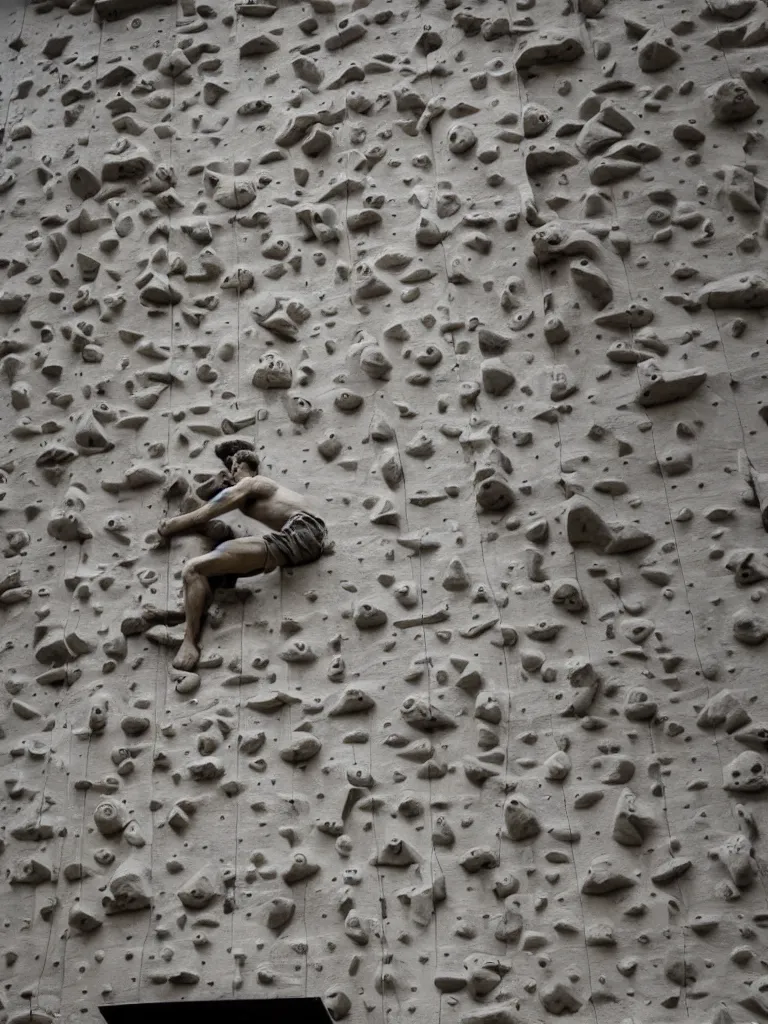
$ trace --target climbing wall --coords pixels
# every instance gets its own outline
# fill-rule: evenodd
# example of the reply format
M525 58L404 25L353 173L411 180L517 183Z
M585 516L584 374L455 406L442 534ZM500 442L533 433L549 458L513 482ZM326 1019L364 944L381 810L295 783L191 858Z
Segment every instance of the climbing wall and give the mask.
M97 1021L99 1003L321 995L334 1020L458 1024L542 1024L561 1014L590 1024L759 1021L768 1017L765 792L768 788L768 711L765 687L768 557L767 163L768 7L763 0L270 0L166 3L149 0L5 0L1 15L0 322L1 454L0 1011L4 1024ZM220 469L213 447L228 436L252 440L268 475L310 498L329 523L330 549L315 565L245 580L215 596L195 673L175 672L184 561L209 549L212 535L158 538L158 522L200 504L195 491Z

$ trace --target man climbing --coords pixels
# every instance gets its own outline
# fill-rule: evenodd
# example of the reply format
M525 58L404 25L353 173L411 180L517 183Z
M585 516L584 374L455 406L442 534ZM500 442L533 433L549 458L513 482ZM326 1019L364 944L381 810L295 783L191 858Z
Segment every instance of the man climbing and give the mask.
M259 459L251 442L234 439L219 443L214 450L224 464L231 483L198 509L161 522L157 530L161 537L168 538L177 533L196 530L217 517L237 509L250 518L264 524L273 531L258 537L250 536L225 541L206 554L190 559L185 565L183 576L186 629L183 643L172 663L176 669L190 672L197 665L200 654L198 644L205 612L217 587L233 587L237 579L268 572L282 566L299 566L316 561L322 555L327 535L326 526L322 519L308 509L306 500L300 495L259 474Z

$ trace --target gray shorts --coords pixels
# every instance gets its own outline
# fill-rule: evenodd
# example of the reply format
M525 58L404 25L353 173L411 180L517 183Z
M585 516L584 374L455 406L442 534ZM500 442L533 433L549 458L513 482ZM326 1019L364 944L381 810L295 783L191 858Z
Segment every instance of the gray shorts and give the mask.
M291 567L304 565L316 561L322 556L327 536L327 528L322 519L308 512L300 512L290 517L281 530L265 534L262 538L270 560L274 563L271 568L284 565ZM260 571L254 572L224 574L208 577L209 586L214 590L221 588L230 589L234 587L238 579L258 575Z
M308 564L317 560L322 556L327 536L327 528L322 519L308 512L299 512L289 518L281 530L264 535L262 539L268 554L278 565L297 566Z

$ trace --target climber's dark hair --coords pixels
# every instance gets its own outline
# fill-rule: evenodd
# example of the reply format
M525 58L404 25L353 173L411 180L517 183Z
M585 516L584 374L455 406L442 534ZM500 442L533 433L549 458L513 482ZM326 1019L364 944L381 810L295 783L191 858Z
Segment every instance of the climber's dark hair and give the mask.
M233 473L239 464L245 464L257 474L261 465L259 458L255 451L255 447L252 442L242 439L228 439L217 444L214 449L217 457L222 461L229 472Z

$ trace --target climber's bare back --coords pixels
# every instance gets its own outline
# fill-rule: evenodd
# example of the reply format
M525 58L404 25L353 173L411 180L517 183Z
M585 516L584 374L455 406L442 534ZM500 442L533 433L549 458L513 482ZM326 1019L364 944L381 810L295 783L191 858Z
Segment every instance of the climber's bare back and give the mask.
M220 491L216 496L200 508L160 523L158 529L160 536L167 537L179 533L197 529L212 519L236 510L273 530L280 531L291 517L301 512L315 512L305 497L263 476L249 476Z
M269 478L260 475L246 478L220 492L210 503L213 510L217 504L228 505L231 495L239 489L242 493L242 504L237 505L242 514L274 530L280 530L293 515L305 511L314 512L313 503L303 496L277 483Z

